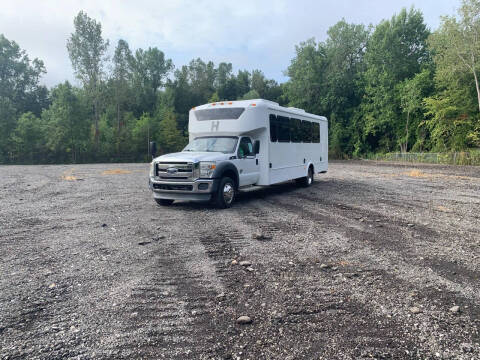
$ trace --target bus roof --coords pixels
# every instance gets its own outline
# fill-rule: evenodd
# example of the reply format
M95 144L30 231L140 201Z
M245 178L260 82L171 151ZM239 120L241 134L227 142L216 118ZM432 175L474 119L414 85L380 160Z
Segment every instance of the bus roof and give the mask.
M281 107L278 103L271 101L263 99L254 99L250 100L224 101L215 102L202 105L192 108L192 110L200 110L213 108L242 107L261 107L269 109L275 111L284 112L291 115L296 115L310 118L322 121L327 121L327 117L319 116L314 114L308 113L302 109L291 107Z

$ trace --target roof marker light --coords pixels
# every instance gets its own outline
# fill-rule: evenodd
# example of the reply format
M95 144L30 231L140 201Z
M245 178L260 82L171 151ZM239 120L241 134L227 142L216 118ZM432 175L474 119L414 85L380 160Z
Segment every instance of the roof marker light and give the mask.
M224 102L221 102L220 105L224 105Z
M228 102L229 106L230 105L234 104L232 102Z
M251 106L256 106L256 103L252 103Z

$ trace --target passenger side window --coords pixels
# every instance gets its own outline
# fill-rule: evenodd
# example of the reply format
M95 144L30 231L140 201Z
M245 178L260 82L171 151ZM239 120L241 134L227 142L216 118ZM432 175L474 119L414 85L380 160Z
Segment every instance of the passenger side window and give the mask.
M247 137L243 137L240 142L238 152L238 157L241 158L248 156L252 156L254 155L253 146L251 139Z
M278 141L281 142L290 142L290 119L287 117L281 116L277 116L278 128Z
M291 118L273 114L269 114L270 136L271 142L281 142L304 143L320 143L320 125L319 123L306 120L302 120L295 118Z
M313 134L312 138L312 142L315 143L320 143L320 124L314 122L313 125L313 130L312 134Z
M277 119L276 115L272 114L269 115L270 125L270 136L271 142L277 142L278 138L278 132Z
M312 141L312 123L309 121L302 121L301 126L302 143L311 143Z
M290 132L291 142L297 143L301 142L301 134L300 130L301 122L299 119L294 118L290 118Z

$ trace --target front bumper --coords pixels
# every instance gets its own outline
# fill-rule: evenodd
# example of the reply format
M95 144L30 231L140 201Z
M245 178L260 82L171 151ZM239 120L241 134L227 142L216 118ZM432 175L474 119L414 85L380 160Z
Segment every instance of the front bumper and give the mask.
M179 200L196 201L208 201L212 198L212 194L218 189L218 185L219 179L199 179L192 181L160 181L150 178L149 181L149 188L152 190L154 198L159 199Z

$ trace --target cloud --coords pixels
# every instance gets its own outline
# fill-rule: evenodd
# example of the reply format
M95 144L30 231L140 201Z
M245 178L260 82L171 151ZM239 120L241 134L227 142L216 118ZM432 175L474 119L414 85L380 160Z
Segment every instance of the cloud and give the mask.
M172 58L177 67L187 63L193 58L199 57L205 60L233 62L234 69L262 69L267 76L280 81L286 80L283 74L294 54L294 45L311 37L321 40L325 39L327 29L342 18L354 23L375 24L385 18L389 18L403 7L414 5L423 11L427 24L433 28L438 26L440 15L453 14L456 6L451 0L395 0L386 2L382 0L338 0L334 2L319 0L296 0L261 1L245 0L237 3L233 2L197 0L157 1L138 0L134 1L108 0L99 1L89 0L55 1L3 0L0 9L0 31L27 51L31 58L37 57L45 61L48 73L43 80L49 87L66 79L74 80L65 42L73 30L73 18L81 10L102 23L104 37L111 40L110 53L120 38L127 40L132 49L155 46L164 51L167 57Z

